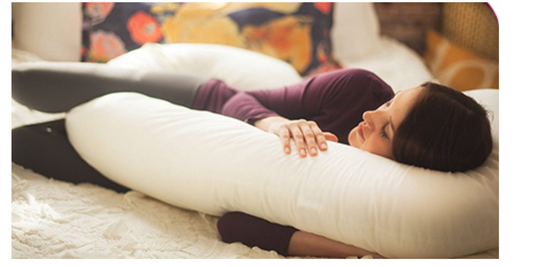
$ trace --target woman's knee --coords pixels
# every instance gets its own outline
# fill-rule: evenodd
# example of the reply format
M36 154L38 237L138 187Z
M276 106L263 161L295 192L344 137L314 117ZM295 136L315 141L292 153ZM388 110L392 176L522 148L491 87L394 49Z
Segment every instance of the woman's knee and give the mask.
M46 161L52 156L48 153L59 150L64 147L69 145L66 133L64 118L59 120L36 124L23 126L12 129L12 162L24 166L33 165L42 161Z
M31 136L32 134L27 128L23 127L12 129L12 146L11 144L12 150L12 162L17 163L15 164L23 165L24 161L27 157L28 153L32 153L29 145L28 147L28 140L31 140Z

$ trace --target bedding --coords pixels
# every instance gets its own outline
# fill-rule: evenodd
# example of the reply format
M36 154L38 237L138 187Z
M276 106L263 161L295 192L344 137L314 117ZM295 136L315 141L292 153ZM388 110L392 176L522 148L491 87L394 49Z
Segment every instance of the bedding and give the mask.
M136 191L121 194L90 184L76 185L48 178L12 163L11 189L12 193L11 252L12 258L194 258L285 258L273 252L247 247L239 243L227 244L220 241L216 229L217 217L200 212L188 210L169 205ZM433 78L420 57L404 45L394 40L379 36L379 25L370 3L339 3L345 7L335 9L334 22L331 34L333 50L336 58L343 66L369 69L380 76L396 90L408 88ZM46 55L70 53L79 54L80 48L72 45L68 46L60 39L46 40L46 44L55 43L59 45L47 45L46 48L57 48L40 53L41 57L15 49L12 50L12 63L55 59ZM12 100L12 128L28 124L64 118L65 114L51 114L34 111ZM221 79L239 84L252 81L255 74L245 72L252 64L245 63L242 68L225 72ZM499 258L499 251L497 247L491 250L461 257L459 258ZM56 16L56 11L49 13L35 13L39 26L48 20L43 15ZM131 60L115 66L130 67L144 67L143 62ZM173 55L152 51L156 61L164 62ZM34 33L37 27L33 27L16 38L26 38ZM182 68L179 60L163 66L170 68ZM287 82L295 77L289 75L280 80ZM190 65L191 59L185 57L182 63ZM148 67L163 67L154 63ZM42 42L32 42L33 46L42 44ZM56 26L47 29L64 29ZM269 67L275 75L276 68ZM286 65L279 65L280 69L285 69ZM68 4L75 9L77 4ZM74 32L67 36L77 36ZM152 48L166 45L156 45Z

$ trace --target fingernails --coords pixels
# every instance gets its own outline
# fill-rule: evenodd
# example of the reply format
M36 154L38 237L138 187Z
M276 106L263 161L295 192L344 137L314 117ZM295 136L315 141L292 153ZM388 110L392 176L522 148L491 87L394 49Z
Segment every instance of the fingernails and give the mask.
M286 147L284 151L285 151L286 154L290 154L290 148Z
M327 149L327 147L326 143L322 143L321 146L322 149Z
M305 156L306 154L305 150L303 148L302 150L301 148L300 153L301 156Z
M310 151L311 154L316 154L317 152L318 151L314 148L311 148Z

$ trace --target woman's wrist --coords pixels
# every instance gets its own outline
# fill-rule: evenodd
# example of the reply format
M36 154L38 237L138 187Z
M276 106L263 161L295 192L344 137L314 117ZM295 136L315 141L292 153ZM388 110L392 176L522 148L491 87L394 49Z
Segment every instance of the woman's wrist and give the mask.
M313 256L318 257L341 258L351 257L355 256L360 257L370 255L374 258L385 258L374 252L372 252L353 246L310 233L302 231L297 231L292 236L289 242L288 253L292 256Z
M272 133L276 133L276 132L280 125L281 124L291 121L287 119L279 116L274 116L272 117L268 117L263 119L257 120L254 124L254 126L264 131Z

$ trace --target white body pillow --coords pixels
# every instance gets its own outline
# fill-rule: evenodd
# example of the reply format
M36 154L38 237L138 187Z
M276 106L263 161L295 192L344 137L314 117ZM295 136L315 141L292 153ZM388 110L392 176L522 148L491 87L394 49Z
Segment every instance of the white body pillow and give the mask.
M485 164L476 170L458 174L442 173L404 165L342 144L330 143L329 150L315 158L284 154L277 136L262 131L241 121L204 111L197 111L135 93L117 93L101 97L74 108L67 115L67 129L70 142L84 159L103 174L116 182L173 205L218 216L230 211L240 211L278 223L321 235L393 258L442 258L457 257L498 247L498 205L498 90L482 90L471 93L494 113L493 126L496 139L493 153Z
M208 78L216 78L224 81L229 85L244 91L251 90L277 88L287 85L298 83L302 79L296 70L289 64L281 60L255 52L249 50L222 45L204 44L145 44L141 48L131 51L108 62L109 65L127 68L145 68L153 70L161 70L191 73L204 76Z

